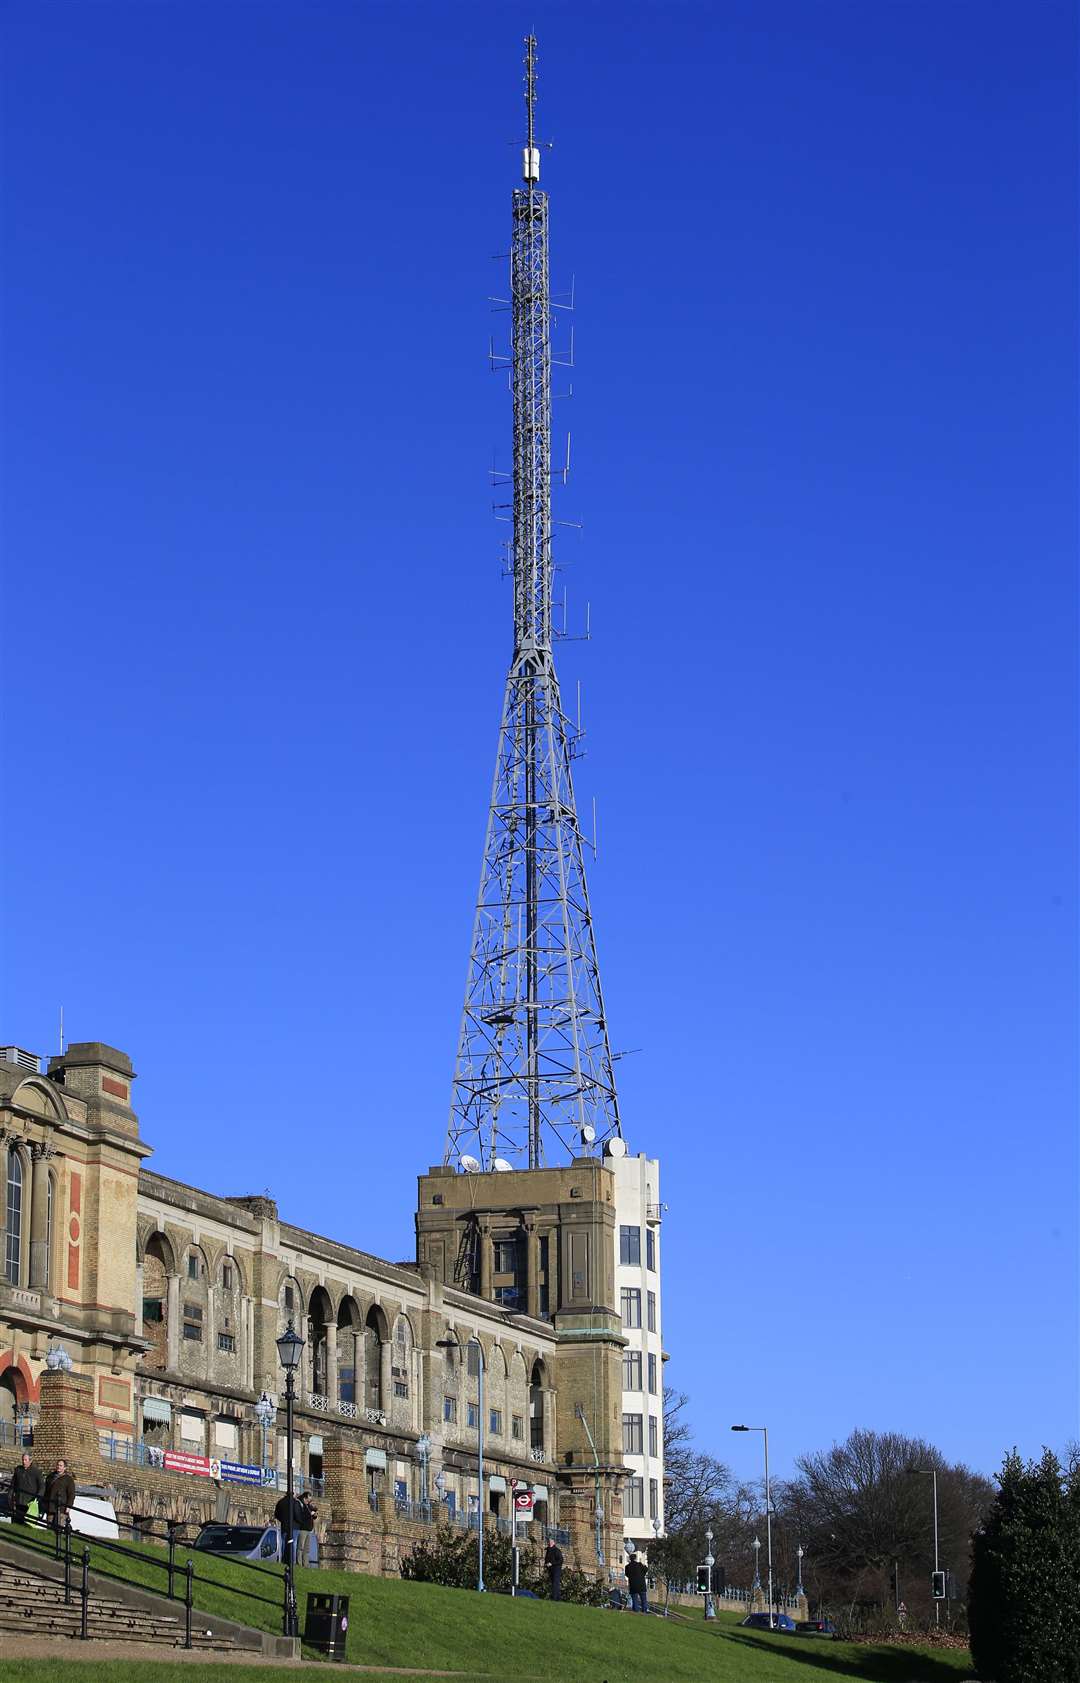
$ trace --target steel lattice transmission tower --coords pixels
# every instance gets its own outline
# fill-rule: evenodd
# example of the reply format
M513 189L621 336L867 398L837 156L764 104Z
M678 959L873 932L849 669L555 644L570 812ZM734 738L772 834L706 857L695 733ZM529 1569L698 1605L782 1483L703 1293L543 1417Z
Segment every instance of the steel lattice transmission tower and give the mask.
M563 711L553 657L551 467L551 362L547 195L539 189L539 151L535 135L535 38L526 39L527 138L523 156L524 185L513 192L511 264L513 435L513 538L514 646L505 694L455 1073L445 1159L466 1168L537 1167L548 1158L597 1150L622 1133L571 774L574 732Z

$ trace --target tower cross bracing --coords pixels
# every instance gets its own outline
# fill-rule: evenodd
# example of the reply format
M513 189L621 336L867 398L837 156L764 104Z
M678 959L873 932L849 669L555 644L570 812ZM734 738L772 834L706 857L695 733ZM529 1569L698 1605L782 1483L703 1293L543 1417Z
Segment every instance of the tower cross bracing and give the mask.
M445 1159L466 1168L529 1167L595 1150L622 1133L571 772L574 731L563 711L553 656L551 466L551 323L548 198L539 188L539 152L535 135L535 39L526 39L524 184L512 193L511 289L513 428L512 566L515 639L503 706L455 1072Z

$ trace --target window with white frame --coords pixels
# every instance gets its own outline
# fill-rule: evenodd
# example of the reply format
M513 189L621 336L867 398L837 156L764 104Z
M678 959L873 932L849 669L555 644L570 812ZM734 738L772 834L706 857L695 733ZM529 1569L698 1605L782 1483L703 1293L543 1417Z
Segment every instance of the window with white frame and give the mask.
M624 1517L631 1518L644 1518L643 1487L643 1481L641 1477L634 1476L628 1480L624 1504Z
M623 1454L631 1454L640 1455L642 1451L642 1430L643 1422L641 1413L623 1413L622 1418Z
M622 1323L623 1327L629 1329L641 1328L641 1291L637 1288L623 1287L620 1292Z

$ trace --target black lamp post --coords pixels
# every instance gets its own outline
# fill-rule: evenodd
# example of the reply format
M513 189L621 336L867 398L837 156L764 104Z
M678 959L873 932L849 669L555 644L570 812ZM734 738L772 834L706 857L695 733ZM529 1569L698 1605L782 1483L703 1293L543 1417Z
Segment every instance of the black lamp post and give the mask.
M299 1366L305 1342L295 1331L293 1321L290 1316L286 1330L276 1341L280 1362L286 1376L286 1458L287 1462L286 1489L287 1520L285 1534L285 1600L282 1630L287 1637L298 1637L299 1631L293 1571L294 1530L293 1525L293 1432L294 1374Z

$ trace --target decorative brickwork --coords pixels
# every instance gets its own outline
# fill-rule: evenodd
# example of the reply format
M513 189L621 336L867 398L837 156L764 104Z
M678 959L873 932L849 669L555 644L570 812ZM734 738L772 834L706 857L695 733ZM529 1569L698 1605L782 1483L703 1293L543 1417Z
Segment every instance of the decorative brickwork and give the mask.
M34 1455L42 1469L51 1469L59 1458L64 1458L77 1481L97 1480L100 1458L98 1434L94 1424L94 1383L92 1377L70 1372L45 1370L40 1377L40 1414L35 1430Z

